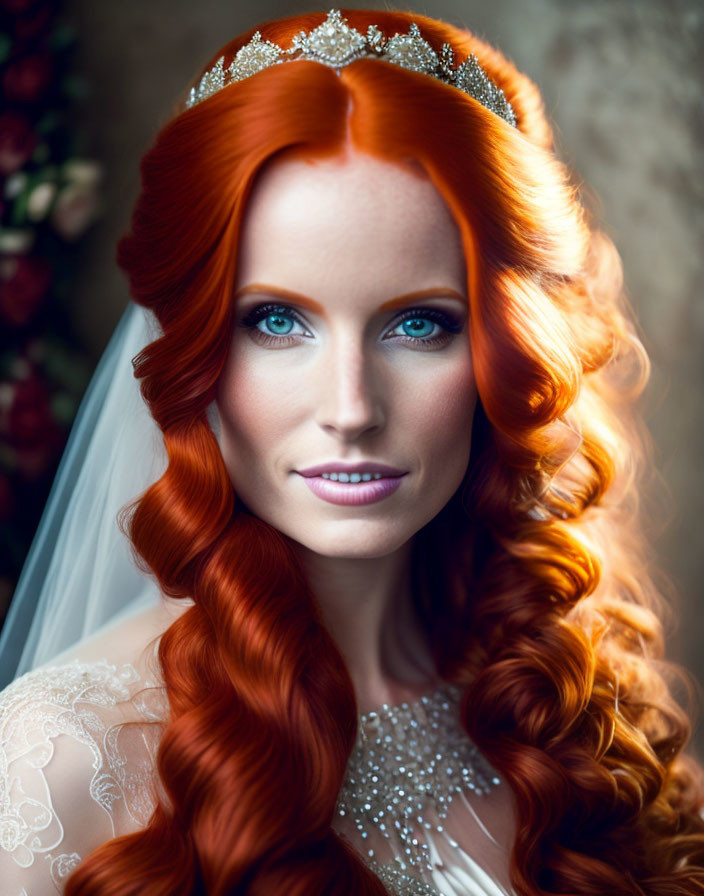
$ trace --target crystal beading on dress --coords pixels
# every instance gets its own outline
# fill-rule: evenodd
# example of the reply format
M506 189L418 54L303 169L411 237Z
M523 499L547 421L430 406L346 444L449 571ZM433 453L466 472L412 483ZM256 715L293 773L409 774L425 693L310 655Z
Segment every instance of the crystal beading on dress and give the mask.
M341 818L351 817L363 841L368 842L371 833L379 832L390 843L392 836L400 841L404 855L395 857L393 864L379 862L375 848L368 848L365 860L378 876L397 891L422 896L438 892L420 879L423 873L435 870L428 844L418 837L417 826L442 833L453 797L466 789L485 795L502 782L466 734L459 719L460 687L445 683L431 694L396 706L383 705L380 710L360 715L357 738L348 762L346 777L335 809ZM449 838L450 846L459 845Z
M454 68L454 52L450 43L444 43L439 56L422 36L417 25L413 23L405 35L397 34L386 40L376 25L369 26L366 36L347 25L339 10L334 9L329 12L325 22L309 33L302 31L293 38L291 47L285 50L273 42L263 40L258 30L249 42L238 51L226 71L224 67L224 56L220 57L213 67L203 75L197 88L192 87L185 107L190 108L227 86L257 73L273 65L300 59L316 61L338 69L360 58L371 57L395 64L407 69L428 75L458 88L511 125L516 128L516 117L513 109L502 91L488 76L474 55L470 55L460 66Z

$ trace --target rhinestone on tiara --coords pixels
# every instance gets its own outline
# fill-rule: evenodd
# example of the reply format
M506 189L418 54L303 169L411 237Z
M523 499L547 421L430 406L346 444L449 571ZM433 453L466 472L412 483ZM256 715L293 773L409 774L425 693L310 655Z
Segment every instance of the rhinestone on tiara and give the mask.
M303 59L317 61L338 69L360 58L374 57L416 72L424 73L460 89L514 127L517 127L515 112L502 91L488 76L473 54L455 69L453 49L449 43L444 43L439 56L422 36L417 24L412 23L407 34L397 34L387 40L376 25L369 26L366 36L349 26L338 9L331 9L323 23L309 33L302 30L294 36L290 48L285 50L274 43L263 39L259 30L237 53L228 68L224 69L224 56L220 57L212 69L203 75L197 87L192 87L185 106L189 108L206 99L229 84L239 81L273 65Z

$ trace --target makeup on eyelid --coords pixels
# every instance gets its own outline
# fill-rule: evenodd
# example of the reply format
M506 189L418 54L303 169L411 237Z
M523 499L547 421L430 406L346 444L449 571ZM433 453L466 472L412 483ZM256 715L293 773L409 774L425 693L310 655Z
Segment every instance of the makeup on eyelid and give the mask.
M254 282L238 289L234 295L235 301L248 294L258 294L264 296L274 296L290 304L297 305L321 316L325 317L325 309L323 305L315 300L296 291L273 285ZM396 310L415 301L420 301L435 298L447 298L459 300L465 308L468 304L467 298L456 290L448 287L429 287L397 296L381 304L378 309L379 312Z
M429 333L419 334L396 334L399 340L418 348L449 343L454 335L459 334L463 328L463 321L455 314L439 308L425 307L412 307L404 310L391 327L392 331L409 321L428 321L442 329L431 337ZM281 304L264 303L256 305L245 312L237 325L250 331L253 339L261 344L288 345L296 341L296 336L310 337L310 333L268 333L258 327L260 322L269 318L277 317L291 321L292 325L297 324L305 329L306 325L294 309L287 305ZM388 333L383 339L389 339Z

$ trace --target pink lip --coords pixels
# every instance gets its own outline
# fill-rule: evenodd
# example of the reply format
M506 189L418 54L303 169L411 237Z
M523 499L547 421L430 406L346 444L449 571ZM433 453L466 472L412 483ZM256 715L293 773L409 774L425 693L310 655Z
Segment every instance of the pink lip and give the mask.
M379 473L387 477L399 477L405 475L404 471L382 464L376 463L371 461L354 463L354 464L337 461L321 464L297 471L300 475L306 478L314 477L318 477L323 473L341 472L354 473L356 472L361 473L367 472L372 473Z
M320 476L304 475L304 481L313 493L324 500L337 505L356 506L373 503L381 500L393 493L400 486L404 473L397 476L357 483L341 483L325 479ZM368 472L374 472L370 468L366 468ZM338 465L337 470L341 470Z

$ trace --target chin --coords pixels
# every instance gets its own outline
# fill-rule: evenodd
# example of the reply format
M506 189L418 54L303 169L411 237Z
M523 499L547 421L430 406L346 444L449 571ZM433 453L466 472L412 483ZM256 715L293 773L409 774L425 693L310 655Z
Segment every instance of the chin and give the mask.
M288 533L291 538L306 549L321 556L340 559L371 559L386 556L393 553L401 547L413 536L413 532L390 531L391 527L386 522L384 531L380 532L379 527L367 522L360 522L358 526L350 525L349 531L332 534L295 532Z

